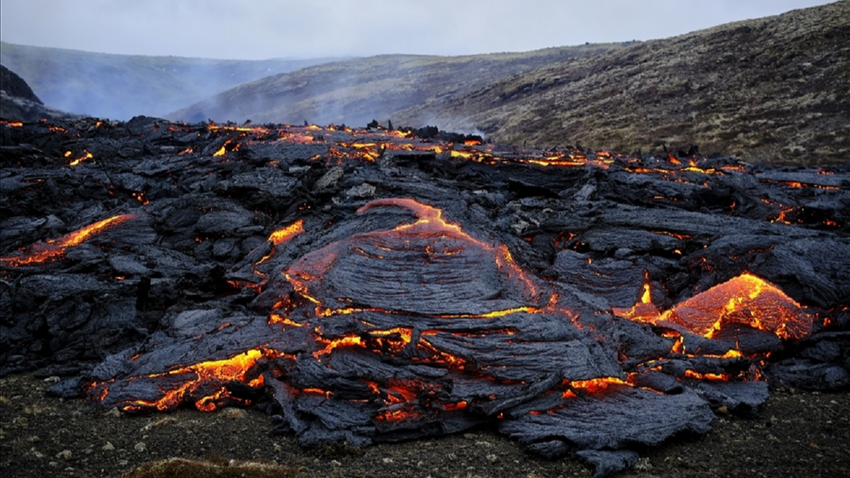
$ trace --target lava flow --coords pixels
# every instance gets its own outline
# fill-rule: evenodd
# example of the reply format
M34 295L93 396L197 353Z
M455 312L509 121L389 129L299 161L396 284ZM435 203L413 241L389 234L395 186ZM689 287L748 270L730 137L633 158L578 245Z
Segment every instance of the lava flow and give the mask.
M776 286L750 273L745 273L726 282L719 284L676 305L661 314L651 301L651 292L649 282L644 283L644 291L639 301L630 309L614 308L615 314L628 319L667 327L700 335L710 339L724 327L736 324L774 333L781 338L789 340L800 340L811 333L813 322L811 315L805 312L798 303L786 295Z
M17 267L29 264L46 262L62 256L69 247L75 246L108 229L131 219L136 216L134 214L116 215L102 220L61 237L34 244L18 254L0 259L0 264L6 266Z
M352 235L307 253L284 270L280 279L262 283L263 293L280 295L264 326L271 339L263 348L235 354L232 359L207 361L187 366L172 366L166 371L98 382L91 387L90 396L128 411L151 409L170 410L186 402L205 412L224 404L247 404L250 400L231 396L226 383L238 380L255 389L265 383L262 377L291 377L290 385L274 385L276 398L284 408L316 396L368 410L365 419L382 423L380 430L445 419L444 414L497 413L541 373L555 373L551 387L560 385L562 398L573 401L585 396L617 394L636 385L647 386L640 374L660 370L658 366L625 374L618 361L603 356L589 335L599 331L563 305L560 296L517 266L506 247L473 238L458 225L445 221L442 210L409 198L374 200L356 211L367 229L376 216L368 213L393 207L411 212L415 221ZM711 337L714 332L729 323L771 330L783 338L798 339L807 334L812 322L798 306L774 286L747 273L659 314L653 304L647 276L639 303L631 309L616 309L623 317ZM734 380L733 372L688 369L682 377L706 380ZM279 246L304 230L301 220L273 233L268 240ZM742 358L737 350L722 350L718 355L700 354L686 356L723 363ZM431 379L450 373L462 382L477 383L466 393ZM683 355L682 336L676 336L669 354ZM345 376L346 385L341 389L334 385L334 377ZM141 355L150 363L162 348ZM557 331L551 338L534 331L540 328ZM661 355L644 357L643 364L665 357ZM286 355L283 363L273 359ZM622 359L630 353L617 352Z
M227 359L203 362L159 373L131 379L124 385L132 388L137 380L142 381L149 380L158 381L157 392L154 396L118 401L112 404L125 411L134 411L155 409L161 411L170 411L185 403L192 403L198 410L208 412L213 411L224 405L248 405L252 402L247 399L234 397L227 387L228 382L233 381L242 382L249 387L263 387L264 380L256 364L261 358L272 359L282 355L276 351L264 349L252 349ZM94 382L89 387L88 394L103 402L109 395L111 382Z
M269 240L275 245L279 245L289 240L304 231L303 226L303 219L301 219L284 228L275 231L269 236Z
M774 333L781 338L791 340L800 340L811 333L813 323L811 315L802 310L800 305L781 291L778 287L750 273L744 273L680 303L664 313L656 323L676 328L680 327L711 339L721 328L734 324L739 324Z
M344 305L352 301L383 310L403 310L414 313L442 314L447 316L491 314L497 311L539 304L541 299L534 280L516 264L505 246L495 246L472 237L457 225L444 221L441 210L410 199L388 199L371 202L357 210L360 215L373 208L395 206L411 211L417 221L390 229L358 234L305 255L288 269L286 277L301 295L328 309L328 313L343 313L351 308ZM397 296L403 296L405 301L399 302Z
M718 407L749 414L767 398L767 382L833 390L850 384L842 336L822 332L810 310L824 316L824 328L846 329L848 246L846 203L850 170L781 169L742 163L730 157L679 153L628 155L566 147L549 150L495 145L481 137L440 132L435 128L395 130L378 127L183 124L141 116L126 123L82 120L62 125L5 123L3 175L0 300L10 318L0 324L0 371L78 374L50 388L62 397L80 396L130 412L169 411L184 406L204 411L253 404L274 416L272 433L293 433L305 447L342 441L358 446L459 432L480 425L494 425L529 449L553 458L574 453L610 471L637 457L629 448L654 444L683 431L705 433ZM115 216L69 234L19 249L67 223L88 224L93 216L115 210L135 212L145 221Z
M552 386L562 383L564 399L618 390L642 383L639 372L624 374L618 362L593 351L598 345L581 330L599 331L561 303L560 296L517 266L506 247L473 238L458 225L445 221L442 210L406 197L371 201L356 211L367 229L374 216L367 213L392 207L412 212L414 220L390 228L358 233L305 254L282 272L280 279L262 283L263 294L279 294L265 325L272 340L263 347L235 354L230 359L206 361L187 366L171 366L165 371L95 383L88 394L106 404L129 411L150 409L169 410L189 402L200 410L210 411L222 404L248 404L249 400L231 396L225 383L238 380L253 388L263 385L263 371L275 377L292 377L291 392L275 392L278 401L314 396L314 391L329 399L369 405L371 419L386 424L437 420L442 414L504 409L501 403L540 374L557 370ZM710 338L721 328L734 323L771 331L785 339L801 339L811 330L811 318L776 287L750 274L744 274L683 302L660 315L652 302L648 276L638 303L630 309L614 309L620 316ZM477 384L471 394L460 393L428 379L448 373L459 374L457 378ZM304 230L302 220L274 232L268 241L279 246ZM733 380L732 373L688 369L685 378ZM723 349L718 355L702 354L686 356L722 362L741 358L740 351ZM345 369L346 387L338 390L328 378L343 373ZM669 353L683 355L682 336L676 336ZM540 328L560 331L550 338L533 331ZM160 349L154 349L141 356L150 362ZM596 354L601 362L580 364ZM354 363L376 361L376 365L364 368ZM643 356L645 364L664 356ZM273 359L284 355L289 358L282 363Z

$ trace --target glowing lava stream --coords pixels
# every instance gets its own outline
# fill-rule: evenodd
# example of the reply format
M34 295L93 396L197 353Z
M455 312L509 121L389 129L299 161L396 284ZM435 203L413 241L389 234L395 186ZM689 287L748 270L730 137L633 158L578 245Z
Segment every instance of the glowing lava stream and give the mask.
M299 219L299 220L284 228L275 231L269 236L268 240L272 242L275 245L279 245L288 241L297 235L304 232L303 225L303 219Z
M76 166L85 160L93 158L92 152L84 151L84 155L78 158L74 159L70 161L69 166ZM72 151L67 151L64 155L67 159L72 155Z
M163 390L163 396L155 401L138 400L120 405L121 410L132 411L154 408L161 411L168 411L177 408L185 399L186 395L203 386L210 380L223 382L233 380L242 382L252 387L260 387L265 383L261 374L248 381L248 374L260 358L264 357L272 359L282 354L273 350L259 348L250 350L227 359L203 362L162 373L139 377L135 377L131 379L153 379L161 377L187 374L194 375L194 379L184 381L175 388L170 390ZM198 410L207 412L216 410L218 406L217 400L229 399L244 405L251 404L247 400L231 397L228 391L223 385L219 385L216 390L195 401L194 405ZM101 401L108 395L108 382L92 384L89 390L90 395L98 396Z
M320 127L316 125L302 126L265 127L228 125L218 125L211 123L206 127L209 131L217 133L238 133L236 138L230 137L212 156L223 156L228 150L226 145L238 140L243 144L265 143L270 136L275 136L274 142L307 144L317 142L325 142L331 147L326 155L316 155L311 160L324 159L328 161L347 159L374 162L386 151L430 151L437 155L447 153L452 159L472 161L490 165L504 163L528 164L543 167L562 167L566 168L592 166L607 169L618 160L626 164L625 171L635 174L658 174L665 180L681 182L691 182L679 175L683 173L695 173L710 175L738 173L746 171L742 165L725 165L718 168L701 166L696 156L692 156L685 164L669 152L664 160L659 159L653 164L628 156L607 151L599 151L587 154L575 149L545 151L513 148L509 150L483 143L478 139L466 139L455 143L436 138L417 138L413 131L387 130L356 130L346 127ZM826 189L838 189L837 187L812 185ZM796 188L798 183L785 182Z
M48 240L43 243L36 243L29 247L27 252L22 255L0 258L0 264L6 266L17 267L28 264L45 262L63 254L67 248L78 245L93 236L100 233L109 228L127 221L135 217L135 214L128 214L114 216L82 228L57 239Z
M717 285L678 304L660 314L650 300L650 291L648 281L644 286L644 292L639 302L630 309L615 309L616 314L629 319L693 333L712 339L724 326L732 324L742 324L757 329L771 332L784 339L799 340L811 333L812 325L812 317L802 309L800 305L774 285L750 273L746 272L739 276Z
M271 249L260 259L253 262L252 267L253 273L263 279L258 283L235 280L227 280L233 287L247 287L252 289L259 293L261 292L262 288L267 282L266 274L256 268L275 255L276 251L275 247L287 242L296 236L304 232L303 225L303 219L300 219L286 227L273 231L270 235L267 241L272 244ZM261 245L250 252L252 256L262 245ZM271 317L269 323L273 322Z
M651 289L647 273L645 271L643 290L640 300L635 305L628 309L613 307L612 309L615 315L638 322L650 323L655 324L658 320L660 313L656 306L651 302Z

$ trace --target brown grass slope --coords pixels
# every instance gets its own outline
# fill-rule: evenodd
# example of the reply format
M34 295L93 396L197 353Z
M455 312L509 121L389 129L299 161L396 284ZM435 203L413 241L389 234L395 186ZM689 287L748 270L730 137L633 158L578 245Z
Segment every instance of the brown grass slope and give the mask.
M463 95L510 76L578 56L593 54L622 48L621 44L595 44L576 47L553 48L523 53L506 53L452 57L407 55L384 55L330 63L272 76L242 85L168 115L170 119L191 121L214 120L297 123L307 120L317 123L342 123L361 126L374 119L384 122L396 111Z
M480 129L498 142L547 146L581 143L585 147L628 152L637 150L650 151L661 143L686 148L690 142L699 145L702 152L718 151L754 162L773 161L807 164L850 161L850 17L850 0L817 7L792 11L782 15L733 23L667 39L645 42L600 55L573 58L499 81L459 98L432 102L395 114L392 118L400 123L436 122L442 129Z

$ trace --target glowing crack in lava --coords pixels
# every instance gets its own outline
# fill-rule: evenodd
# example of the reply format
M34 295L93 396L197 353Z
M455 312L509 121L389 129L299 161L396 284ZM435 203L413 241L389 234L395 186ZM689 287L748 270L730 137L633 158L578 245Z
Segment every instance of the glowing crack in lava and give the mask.
M659 317L660 313L657 307L652 303L651 296L651 287L646 274L640 299L635 305L628 309L613 307L612 309L615 314L622 317L639 322L652 323L656 323Z
M269 410L277 416L273 433L295 433L304 446L344 440L356 446L457 432L484 423L499 423L500 430L546 456L561 456L575 449L591 462L600 463L620 455L607 455L635 443L657 443L685 429L704 434L713 418L708 400L699 395L707 390L733 407L741 394L756 394L746 404L765 399L766 385L737 373L750 367L750 359L725 348L714 354L681 354L685 333L699 333L712 343L711 331L730 322L770 328L785 338L798 338L806 333L805 314L774 287L748 274L705 292L662 314L640 312L650 321L670 323L666 334L599 312L581 296L520 269L504 244L487 241L445 219L443 210L410 198L372 200L328 234L334 239L282 267L259 286L257 302L271 309L237 326L227 323L206 334L182 337L161 336L122 356L107 360L93 372L88 396L106 406L130 411L171 410L185 403L207 412L226 405L249 405L262 395ZM282 248L304 228L298 221L268 239ZM647 281L638 307L649 309L652 295ZM687 388L685 380L701 380L701 389ZM681 372L665 374L665 362ZM709 388L720 382L725 388Z
M132 214L113 216L82 228L59 238L36 243L18 254L8 257L0 258L0 262L5 266L17 267L29 264L46 262L63 256L67 248L78 245L96 235L101 233L110 228L125 222L136 216Z

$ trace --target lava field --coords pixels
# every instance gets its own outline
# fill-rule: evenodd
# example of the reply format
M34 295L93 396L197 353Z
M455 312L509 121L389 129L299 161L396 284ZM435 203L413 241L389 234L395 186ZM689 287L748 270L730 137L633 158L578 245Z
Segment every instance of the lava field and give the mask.
M208 412L229 406L256 406L270 414L270 433L293 433L304 447L343 441L359 446L458 432L489 423L530 451L549 457L579 456L604 476L635 464L640 446L657 444L680 432L706 433L719 407L741 414L755 414L775 383L814 390L840 390L850 381L850 165L806 169L748 164L717 154L703 156L696 150L625 154L568 147L545 150L494 145L474 136L423 129L300 125L185 124L139 116L125 123L83 119L61 124L0 121L0 215L0 375L33 370L37 377L62 376L50 393L136 413L168 412L184 405Z

